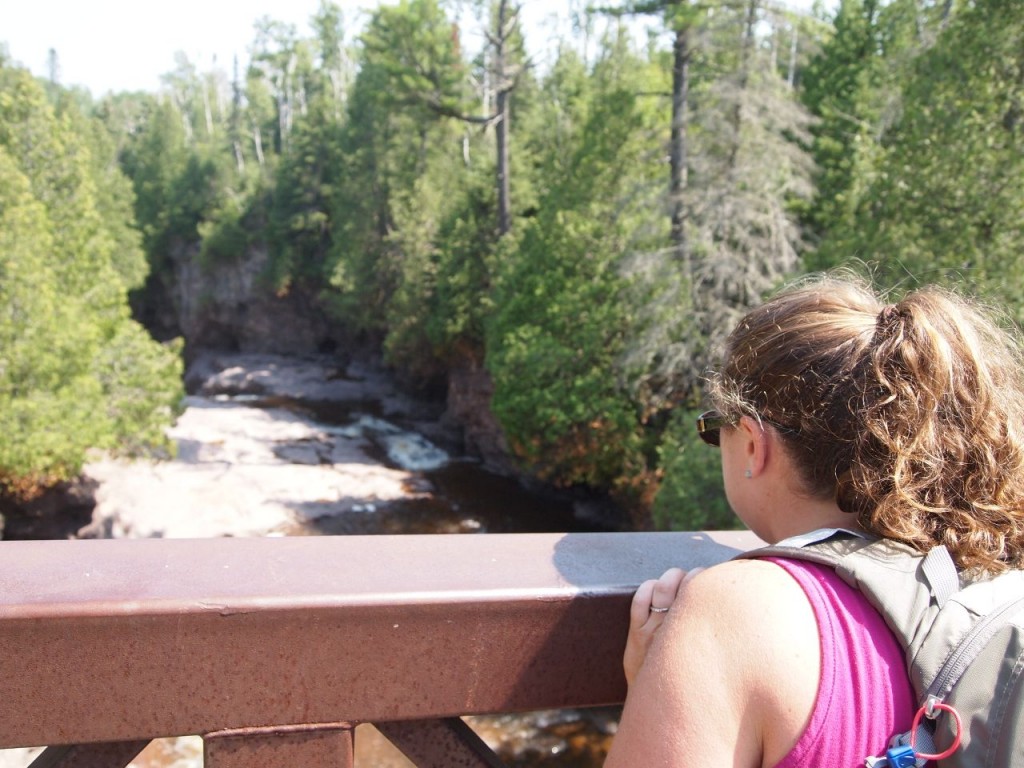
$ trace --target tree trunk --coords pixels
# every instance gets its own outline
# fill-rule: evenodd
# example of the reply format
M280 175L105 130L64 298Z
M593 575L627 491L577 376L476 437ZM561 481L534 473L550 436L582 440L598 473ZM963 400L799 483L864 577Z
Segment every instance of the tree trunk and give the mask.
M236 55L233 61L232 98L229 129L235 155L237 169L240 174L244 173L245 163L242 142L241 122L242 118L242 93L238 73L238 60Z
M214 131L212 109L209 96L208 84L204 79L201 83L205 122L208 138L212 139Z
M790 55L787 76L787 83L791 88L795 87L795 82L798 47L798 30L796 24L793 23L791 40Z
M511 228L510 195L509 164L509 116L508 93L504 91L498 94L498 112L500 116L496 128L497 150L498 218L498 227L499 235L503 235L509 232Z
M676 30L673 49L672 112L670 165L671 240L678 262L689 270L689 257L686 231L687 215L685 196L687 184L687 131L688 113L690 45L691 28L688 24Z
M755 41L755 30L759 0L750 0L747 4L744 24L739 66L739 73L735 103L733 107L731 120L733 133L727 168L731 175L736 167L738 153L742 142L740 133L743 127L743 109L749 85L752 54Z
M262 147L262 139L259 125L253 125L253 138L254 148L256 153L259 166L263 167L265 163L264 155Z
M507 5L506 0L501 0L498 7L497 32L495 39L495 70L498 80L496 103L497 121L496 129L497 171L497 220L499 237L507 234L511 228L509 163L510 117L509 99L511 87L507 77L505 55L505 45L508 35L506 28L506 17Z

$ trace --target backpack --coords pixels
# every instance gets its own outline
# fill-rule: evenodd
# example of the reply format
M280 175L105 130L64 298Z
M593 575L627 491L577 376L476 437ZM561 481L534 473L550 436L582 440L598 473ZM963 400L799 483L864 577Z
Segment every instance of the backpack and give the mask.
M923 554L903 544L835 529L824 529L742 554L739 558L778 557L806 560L832 566L844 581L860 590L892 629L905 652L910 679L920 707L911 731L895 735L885 756L865 758L867 768L911 768L934 760L943 768L1005 768L1024 765L1024 571L1014 570L993 577L959 572L944 545Z

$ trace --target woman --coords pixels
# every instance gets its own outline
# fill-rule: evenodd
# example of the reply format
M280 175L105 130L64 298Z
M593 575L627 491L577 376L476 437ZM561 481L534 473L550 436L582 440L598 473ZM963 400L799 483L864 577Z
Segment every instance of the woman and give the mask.
M721 450L724 487L732 509L749 528L770 544L819 529L840 528L903 541L922 552L944 543L959 567L997 571L1024 566L1024 385L1019 344L970 302L937 289L923 289L887 306L859 282L827 277L790 288L749 313L727 339L722 369L710 379L709 394L715 409L697 421L703 439ZM866 756L884 754L890 735L909 729L916 707L899 644L862 595L822 565L774 559L733 561L687 576L677 569L640 586L634 598L624 664L629 690L620 726L605 768L628 766L863 767Z

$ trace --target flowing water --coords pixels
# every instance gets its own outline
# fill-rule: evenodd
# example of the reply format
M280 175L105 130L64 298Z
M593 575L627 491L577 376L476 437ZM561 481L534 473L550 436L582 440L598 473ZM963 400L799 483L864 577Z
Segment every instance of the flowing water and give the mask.
M579 500L551 491L528 490L516 479L489 471L476 460L451 455L405 425L374 415L373 403L306 402L277 397L270 399L250 398L249 402L256 407L276 407L306 413L333 432L351 438L362 438L370 443L367 452L382 465L416 473L418 480L413 484L426 492L412 494L407 498L382 504L363 504L352 510L363 514L324 515L304 522L287 531L288 535L501 533L580 532L614 529L614 521L579 518Z

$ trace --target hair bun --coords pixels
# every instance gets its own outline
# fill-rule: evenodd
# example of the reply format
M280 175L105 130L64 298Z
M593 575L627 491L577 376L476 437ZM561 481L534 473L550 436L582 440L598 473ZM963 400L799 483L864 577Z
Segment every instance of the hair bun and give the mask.
M878 314L877 321L877 325L882 328L886 327L901 319L902 314L897 304L889 304L882 309Z

